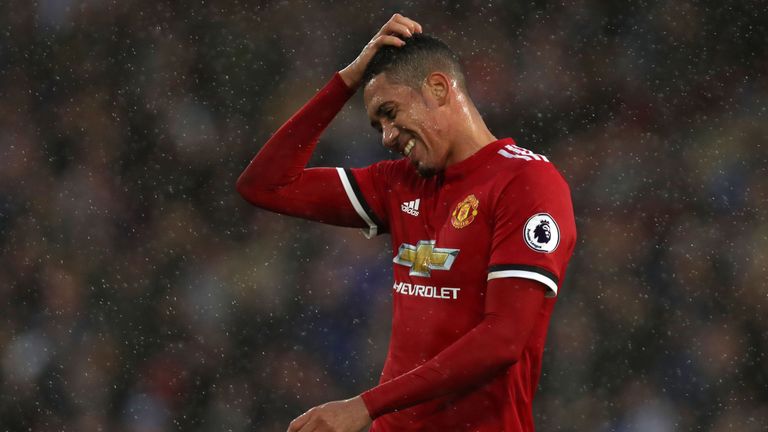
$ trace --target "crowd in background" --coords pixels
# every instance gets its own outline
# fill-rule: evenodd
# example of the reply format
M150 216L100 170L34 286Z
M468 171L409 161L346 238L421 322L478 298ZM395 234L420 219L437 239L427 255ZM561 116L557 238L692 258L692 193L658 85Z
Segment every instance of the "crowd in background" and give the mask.
M538 430L607 432L726 431L754 432L768 430L768 112L768 15L762 1L723 2L690 0L522 2L484 0L461 2L200 1L12 0L0 3L0 296L0 431L283 431L291 419L317 404L358 394L376 384L387 349L391 302L391 247L387 235L368 241L357 230L325 226L276 215L249 206L234 190L237 177L273 131L355 55L393 12L402 12L451 45L464 60L471 95L496 136L511 136L522 146L549 156L571 184L580 239L554 311L534 413ZM321 140L313 165L360 166L395 155L386 153L365 118L360 95L355 96Z

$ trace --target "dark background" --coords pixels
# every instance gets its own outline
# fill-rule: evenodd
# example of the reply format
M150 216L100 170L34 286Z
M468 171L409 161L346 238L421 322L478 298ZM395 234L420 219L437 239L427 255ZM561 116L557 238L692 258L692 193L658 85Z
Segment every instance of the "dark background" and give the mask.
M494 133L551 158L571 184L580 239L554 313L534 415L540 431L764 431L768 429L768 225L767 24L765 2L646 1L423 2L205 1L12 0L0 3L0 334L0 429L7 431L284 431L290 420L314 404L355 395L375 384L387 349L391 291L389 238L367 241L355 230L323 226L254 210L234 192L235 179L272 131L357 53L394 11L421 21L425 30L446 40L464 59L471 93ZM366 120L358 94L322 139L314 165L361 166L389 156Z

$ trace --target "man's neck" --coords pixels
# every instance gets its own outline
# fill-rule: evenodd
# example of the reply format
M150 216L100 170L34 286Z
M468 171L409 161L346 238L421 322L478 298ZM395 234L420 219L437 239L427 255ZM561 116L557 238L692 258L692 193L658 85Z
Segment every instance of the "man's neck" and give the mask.
M497 140L497 139L487 127L484 121L477 111L472 107L468 114L468 119L460 123L463 127L454 135L456 139L451 144L452 151L447 160L446 167L462 161L468 158L485 146Z

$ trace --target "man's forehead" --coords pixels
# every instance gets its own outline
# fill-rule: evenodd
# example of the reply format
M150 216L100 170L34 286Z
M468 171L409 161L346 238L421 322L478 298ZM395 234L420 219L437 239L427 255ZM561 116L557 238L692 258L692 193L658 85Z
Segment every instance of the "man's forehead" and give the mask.
M391 92L390 85L383 74L379 74L370 80L366 85L364 89L364 101L368 115L373 115L376 108L384 101L386 96Z
M391 82L384 73L377 75L368 82L364 89L364 101L367 113L371 117L375 116L377 110L381 105L387 101L404 97L409 88L404 85Z

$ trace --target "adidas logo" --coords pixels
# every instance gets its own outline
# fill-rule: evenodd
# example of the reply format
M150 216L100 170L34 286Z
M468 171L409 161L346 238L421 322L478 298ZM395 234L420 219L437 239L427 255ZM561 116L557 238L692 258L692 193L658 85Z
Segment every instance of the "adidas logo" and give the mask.
M405 202L401 204L401 210L404 212L413 216L418 216L419 214L419 209L420 199L416 199L416 200Z

